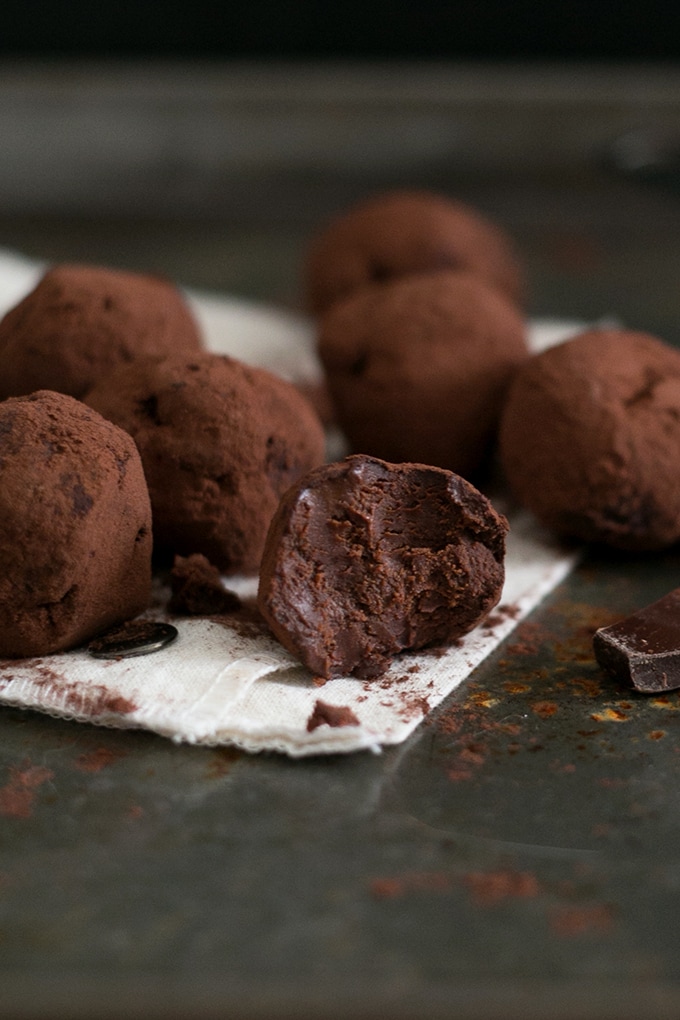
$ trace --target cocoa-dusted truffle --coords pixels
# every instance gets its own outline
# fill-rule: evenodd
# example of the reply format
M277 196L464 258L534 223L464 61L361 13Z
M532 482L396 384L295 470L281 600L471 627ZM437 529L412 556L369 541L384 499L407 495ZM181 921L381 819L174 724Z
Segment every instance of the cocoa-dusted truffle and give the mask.
M138 452L129 436L72 397L42 390L26 398L8 399L0 404L0 657L38 656L74 647L147 608L150 597L151 573L151 514L148 493Z
M367 284L386 281L398 277L448 268L471 272L502 292L511 301L522 304L525 288L522 269L512 243L502 230L467 205L436 194L416 190L390 192L368 199L333 219L311 242L306 265L307 304L314 314L322 313L335 302Z
M185 556L200 552L223 573L257 571L269 522L283 492L302 474L324 460L324 433L316 414L293 385L262 369L247 366L229 357L205 353L196 356L141 360L118 371L87 394L86 402L132 434L140 450L151 497L157 550Z
M199 329L191 311L177 288L161 278L93 266L63 264L50 269L33 290L0 321L0 399L27 394L46 387L80 398L101 378L105 377L116 367L140 356L192 351L202 347Z
M381 673L399 651L451 642L475 627L499 600L504 578L504 557L507 523L472 485L449 471L416 464L391 464L366 456L354 456L312 471L286 493L271 524L260 573L258 607L277 638L315 674L328 678L351 673L367 678Z
M318 347L339 423L354 451L371 454L390 461L413 461L445 467L467 477L479 473L492 446L505 393L514 371L528 356L524 322L515 307L473 275L444 270L437 274L409 277L365 288L335 305L319 322Z
M651 550L665 547L680 539L680 352L647 334L617 330L588 331L532 358L517 374L509 392L500 430L500 457L507 479L517 498L550 528L562 534L630 550Z

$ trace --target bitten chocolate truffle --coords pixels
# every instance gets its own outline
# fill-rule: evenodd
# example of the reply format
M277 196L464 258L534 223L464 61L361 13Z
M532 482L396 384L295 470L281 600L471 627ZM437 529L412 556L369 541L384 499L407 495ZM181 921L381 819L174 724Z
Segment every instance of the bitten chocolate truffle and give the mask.
M138 452L130 436L72 397L42 390L25 398L7 399L0 406L0 657L39 656L74 647L145 609L150 601L152 533L149 497Z
M668 546L680 539L680 352L647 334L618 330L588 331L532 358L517 372L507 399L500 428L500 460L508 481L518 500L530 509L546 526L563 535L631 550L654 550Z
M0 399L27 394L44 387L80 398L101 378L106 377L113 369L138 357L195 351L201 347L199 328L190 309L177 288L161 278L92 266L63 264L50 269L33 290L0 320Z
M353 450L396 462L409 461L431 464L473 477L481 471L495 442L497 424L508 384L517 367L529 357L524 321L513 305L473 275L444 271L433 275L409 277L365 288L332 307L319 323L318 348L339 423Z
M323 461L325 441L322 425L312 408L293 385L262 369L249 367L229 357L205 353L196 356L141 360L118 371L88 394L85 401L134 437L141 455L152 501L156 552L186 556L199 552L224 574L258 570L268 526L282 493L305 472Z
M504 558L507 523L472 485L449 471L417 464L391 464L367 456L353 456L312 471L285 494L270 527L260 573L258 607L277 639L315 674L325 678L354 674L362 678L380 675L398 652L451 642L475 627L499 600L504 579Z
M473 273L516 303L523 304L525 287L523 270L513 244L503 231L467 205L442 196L422 191L394 191L366 200L333 219L311 242L305 269L305 282L308 307L315 315L324 312L334 303L366 285L404 276L449 268Z

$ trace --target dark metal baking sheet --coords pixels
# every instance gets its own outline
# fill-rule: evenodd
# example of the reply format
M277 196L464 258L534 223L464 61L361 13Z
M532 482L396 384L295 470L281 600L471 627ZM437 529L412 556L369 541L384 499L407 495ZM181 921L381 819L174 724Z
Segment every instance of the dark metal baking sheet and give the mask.
M0 1007L3 1017L333 1017L586 1018L662 1018L679 1013L680 696L644 697L620 688L597 668L590 646L592 630L678 586L679 552L633 557L591 551L572 575L473 676L401 746L382 753L300 761L178 746L149 734L98 729L7 709L0 713ZM678 209L675 197L616 180L592 163L576 177L554 166L541 179L450 172L447 189L484 207L513 230L526 257L532 278L531 313L587 319L606 314L680 342ZM312 225L309 220L187 219L65 215L50 211L0 216L0 243L46 259L82 259L164 271L186 283L295 305L299 264ZM328 172L321 212L343 204L347 181ZM385 179L356 171L352 189L375 189ZM598 121L584 100L584 126L596 138ZM421 183L412 164L389 179Z

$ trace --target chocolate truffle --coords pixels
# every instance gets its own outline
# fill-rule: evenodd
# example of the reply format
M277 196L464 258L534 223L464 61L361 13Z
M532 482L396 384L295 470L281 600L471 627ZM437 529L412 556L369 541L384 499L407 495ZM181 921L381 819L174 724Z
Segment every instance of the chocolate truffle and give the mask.
M399 651L452 642L479 623L500 598L504 577L504 558L507 523L472 485L449 471L417 464L391 464L367 456L353 456L312 471L285 494L270 527L260 573L258 607L277 639L315 674L325 678L353 674L364 678L381 674Z
M321 314L335 302L367 284L448 268L471 272L502 292L511 302L522 303L525 289L522 270L512 242L500 228L463 203L423 191L397 191L383 194L365 201L335 218L311 242L306 265L307 304L314 314Z
M101 378L105 377L116 367L140 356L193 351L202 347L199 329L191 311L178 290L162 278L85 265L58 265L48 271L33 290L0 321L0 399L27 394L42 388L48 388L80 398Z
M151 513L148 493L138 452L130 436L72 397L41 390L25 398L8 399L0 404L0 647L0 657L39 656L74 647L145 609L150 601L151 569Z
M500 461L510 486L520 502L530 509L546 526L563 535L632 550L658 550L680 539L680 352L647 334L618 330L588 331L532 358L517 372L507 399L500 430Z
M141 360L122 368L87 394L86 402L134 436L141 455L151 496L156 551L186 556L200 552L223 573L257 571L269 522L283 492L302 474L323 461L325 438L317 415L293 385L260 368L249 367L229 357L203 353L196 356Z
M444 271L435 274L405 278L366 288L334 305L319 324L318 347L339 423L353 450L393 461L412 461L436 465L472 477L483 468L495 439L497 424L508 384L518 365L529 357L523 320L513 305L473 275Z

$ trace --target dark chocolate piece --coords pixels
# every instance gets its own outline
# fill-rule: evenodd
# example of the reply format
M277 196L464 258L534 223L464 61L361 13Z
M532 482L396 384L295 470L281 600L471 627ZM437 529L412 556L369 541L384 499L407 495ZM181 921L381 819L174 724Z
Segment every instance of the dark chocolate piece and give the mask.
M88 651L94 658L117 659L145 655L158 651L173 642L179 636L176 627L166 623L141 620L126 623L97 638L88 645Z
M598 630L594 635L593 644L596 659L601 666L615 677L644 693L657 693L680 687L680 587L659 600L613 625Z
M269 530L260 575L258 607L277 638L315 674L326 678L354 673L361 677L377 676L387 668L390 658L401 651L452 642L478 624L499 600L504 578L504 542L508 524L469 482L444 469L416 464L391 464L366 456L354 456L312 471L285 494Z

